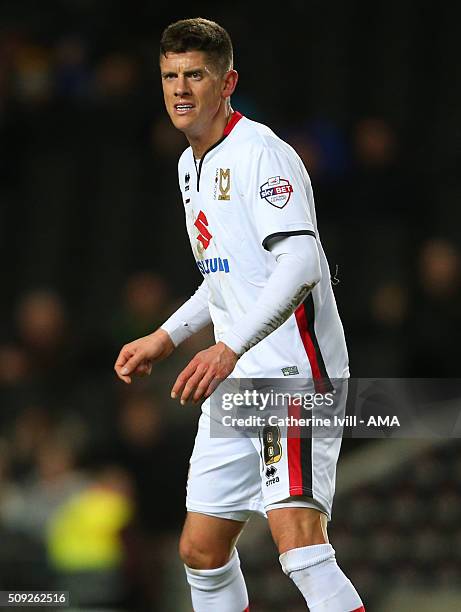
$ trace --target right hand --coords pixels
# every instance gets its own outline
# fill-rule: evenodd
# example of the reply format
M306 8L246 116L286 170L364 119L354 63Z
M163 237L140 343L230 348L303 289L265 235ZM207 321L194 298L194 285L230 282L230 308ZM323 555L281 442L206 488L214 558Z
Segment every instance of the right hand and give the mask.
M149 335L138 339L123 346L115 363L114 369L118 377L124 382L128 384L132 382L132 376L145 376L150 375L152 368L152 364L161 360L169 356L173 351L175 347L168 333L161 329L160 329Z

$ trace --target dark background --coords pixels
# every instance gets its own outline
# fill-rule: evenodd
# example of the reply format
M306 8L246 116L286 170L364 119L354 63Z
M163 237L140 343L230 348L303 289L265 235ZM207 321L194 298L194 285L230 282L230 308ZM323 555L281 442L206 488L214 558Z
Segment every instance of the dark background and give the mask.
M198 408L184 410L167 398L174 378L195 352L213 341L209 330L185 344L147 380L127 389L113 378L113 362L122 344L156 328L202 282L189 250L177 180L176 160L188 143L172 128L164 110L158 68L158 42L164 26L182 17L204 16L220 22L231 34L240 81L232 105L250 118L267 124L301 154L313 182L320 234L330 265L349 350L353 377L455 377L459 374L460 282L460 93L459 10L455 4L416 2L285 2L274 9L263 3L174 3L175 8L150 1L79 0L13 1L0 1L0 240L3 256L0 311L0 528L7 544L0 556L0 588L71 588L82 605L123 604L131 608L166 609L165 557L173 556L184 512L183 492ZM93 528L82 517L99 515L92 505L112 508L104 542L92 556L75 548L75 525L81 525L80 543L95 542ZM380 601L383 583L364 576L350 558L348 568L371 603ZM420 581L435 571L410 554L403 560ZM338 533L353 524L341 501ZM357 450L358 442L345 440L342 457ZM441 458L432 453L432 466L454 457L447 451ZM457 475L443 489L451 500ZM263 597L254 610L273 610ZM366 490L370 498L382 498L382 491ZM413 498L424 499L424 490L412 489ZM362 536L359 525L349 547ZM385 559L394 568L394 550ZM384 567L378 559L375 578ZM384 523L384 533L397 533ZM436 473L432 486L441 486Z

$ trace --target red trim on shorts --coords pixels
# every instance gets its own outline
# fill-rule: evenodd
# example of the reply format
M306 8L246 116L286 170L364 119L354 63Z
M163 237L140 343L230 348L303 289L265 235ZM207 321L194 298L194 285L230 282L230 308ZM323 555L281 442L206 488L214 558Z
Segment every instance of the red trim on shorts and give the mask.
M366 612L364 606L360 606L362 607L356 609L350 612Z
M224 136L228 136L238 122L243 116L240 112L236 111L234 111L231 117L224 130L223 135Z
M301 449L300 426L296 425L292 426L289 424L287 434L288 465L289 477L289 488L290 496L303 494L303 485L301 459ZM289 416L293 416L294 419L299 422L301 406L290 404L288 408Z
M250 612L250 610L249 606L242 612Z

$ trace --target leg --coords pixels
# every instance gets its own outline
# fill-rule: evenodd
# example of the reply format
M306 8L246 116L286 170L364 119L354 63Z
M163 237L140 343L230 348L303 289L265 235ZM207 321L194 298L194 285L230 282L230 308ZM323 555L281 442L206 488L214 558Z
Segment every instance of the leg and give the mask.
M326 523L327 517L319 511L312 508L287 508L268 510L268 520L273 537L280 553L280 561L284 572L292 579L303 595L311 612L365 612L361 599L351 582L344 574L336 562L334 549L328 542Z
M286 507L273 510L268 510L267 514L272 536L280 554L282 554L292 549L304 546L326 544L328 543L327 526L327 518L325 514L312 508L292 508Z
M235 544L243 527L253 511L263 509L261 496L259 472L259 457L250 439L225 437L228 432L224 430L221 438L210 436L210 418L204 411L199 422L199 427L190 464L186 502L188 513L180 543L180 554L185 564L187 579L190 586L194 610L198 612L242 612L248 608L248 597Z
M180 556L184 563L188 582L190 586L193 608L197 612L241 612L249 610L248 605L248 596L235 545L245 523L237 521L193 512L189 512L186 519L180 542Z
M179 548L180 556L185 565L193 569L200 569L204 570L218 568L224 565L229 561L237 539L246 523L193 512L188 512L181 536Z
M284 572L292 579L303 595L311 612L365 612L361 600L352 584L337 565L333 547L329 544L326 526L331 513L336 473L336 465L340 450L342 429L335 426L319 431L295 424L284 429L276 427L264 428L260 440L262 488L270 527L280 553L280 561ZM334 423L334 416L344 417L347 394L347 381L336 380L333 404L312 407L313 417L329 417ZM290 403L287 407L287 414L295 420L300 417L300 408Z

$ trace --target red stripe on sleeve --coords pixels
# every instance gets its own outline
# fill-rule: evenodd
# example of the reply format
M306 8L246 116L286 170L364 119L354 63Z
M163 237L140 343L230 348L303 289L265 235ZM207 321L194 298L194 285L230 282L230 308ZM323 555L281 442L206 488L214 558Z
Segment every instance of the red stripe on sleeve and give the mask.
M307 318L304 304L302 304L295 310L295 314L300 335L310 363L312 371L313 379L316 380L323 379L320 370L314 345L308 330Z

